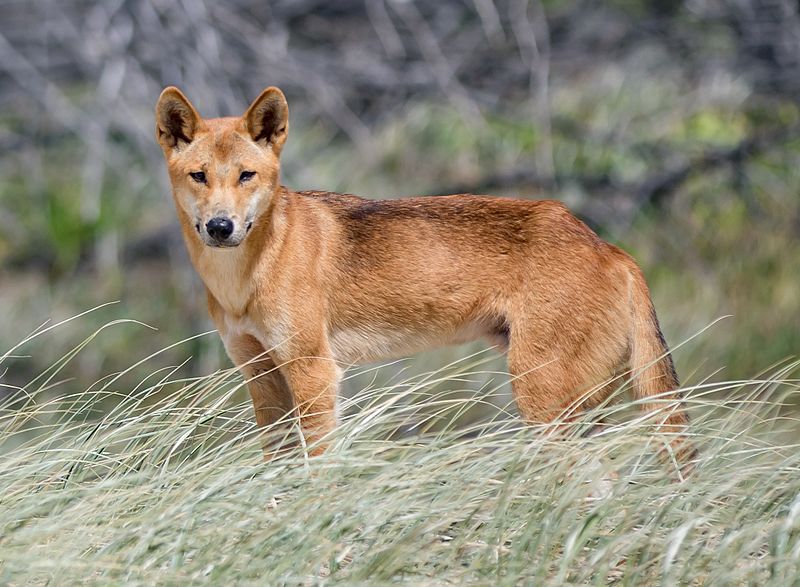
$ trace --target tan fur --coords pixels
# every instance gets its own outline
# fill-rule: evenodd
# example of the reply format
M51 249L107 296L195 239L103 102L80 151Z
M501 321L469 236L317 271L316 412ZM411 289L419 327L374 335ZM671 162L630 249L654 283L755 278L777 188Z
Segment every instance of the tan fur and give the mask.
M193 263L207 287L209 310L232 360L247 376L259 426L266 426L289 414L299 416L306 441L317 442L335 427L335 401L342 366L410 353L434 347L483 337L507 350L514 397L525 421L552 422L593 387L601 387L583 406L596 405L613 388L599 385L630 368L635 396L645 400L657 395L669 401L678 383L641 271L629 255L603 241L559 203L462 195L378 201L325 192L296 192L279 185L279 156L288 131L288 109L282 93L273 87L264 91L241 118L203 119L176 88L165 89L156 109L158 139L166 158L184 238ZM235 248L210 247L202 229L207 221L221 213L233 219ZM661 419L677 431L688 423L683 409L672 409ZM190 173L204 171L206 184L192 180ZM239 182L243 170L256 172L250 181Z

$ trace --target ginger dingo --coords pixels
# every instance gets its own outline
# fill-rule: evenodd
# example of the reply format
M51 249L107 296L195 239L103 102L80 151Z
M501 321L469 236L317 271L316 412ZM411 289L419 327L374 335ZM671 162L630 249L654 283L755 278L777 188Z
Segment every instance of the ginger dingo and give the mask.
M313 455L325 449L324 437L336 427L336 397L343 366L417 352L432 347L484 338L506 350L514 397L522 417L530 423L551 422L579 402L584 408L600 404L620 384L608 381L625 372L632 374L632 392L650 410L658 409L653 397L675 401L657 416L678 443L688 418L674 395L678 380L641 271L629 255L602 240L558 202L494 198L466 194L378 201L335 193L290 190L279 183L279 158L288 133L288 104L279 88L266 88L241 117L203 119L178 88L167 87L156 106L156 135L166 158L175 204L191 260L206 286L209 311L229 355L247 379L259 427L295 415Z

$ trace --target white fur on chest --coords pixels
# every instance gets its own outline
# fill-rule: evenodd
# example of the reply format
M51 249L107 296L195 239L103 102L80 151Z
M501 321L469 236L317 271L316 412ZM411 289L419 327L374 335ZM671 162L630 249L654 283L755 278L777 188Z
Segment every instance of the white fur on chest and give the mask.
M259 338L259 330L250 318L246 315L238 317L226 313L223 317L226 335L226 337L233 338L249 335Z
M206 286L225 312L227 314L238 316L243 314L251 297L253 287L251 275L244 275L242 270L243 264L243 255L239 248L230 250L205 248L197 260L198 272Z

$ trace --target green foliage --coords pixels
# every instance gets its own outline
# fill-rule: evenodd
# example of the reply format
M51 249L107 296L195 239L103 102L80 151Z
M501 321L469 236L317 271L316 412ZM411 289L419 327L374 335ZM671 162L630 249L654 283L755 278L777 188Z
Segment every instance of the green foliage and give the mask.
M733 316L677 353L679 371L706 375L724 367L729 377L743 377L799 351L800 307L797 290L800 145L784 135L755 154L710 168L693 168L691 163L709 154L733 149L748 137L799 124L798 106L779 98L767 103L747 99L749 90L741 79L721 74L691 80L665 50L649 46L634 54L575 76L554 79L550 92L551 135L537 126L531 102L508 103L484 112L483 121L462 115L452 104L431 101L413 102L372 129L362 145L344 137L331 121L304 119L302 102L293 108L292 134L282 158L284 182L291 187L339 190L374 197L443 193L455 187L487 184L486 178L520 169L537 176L536 157L550 147L556 177L533 181L480 191L520 197L556 197L593 220L602 236L634 254L648 277L667 339L672 343L689 337L722 315ZM0 262L10 269L0 292L0 303L15 310L4 315L0 330L0 341L10 345L16 335L49 318L120 298L127 314L161 329L169 341L209 329L201 287L180 251L135 264L116 265L126 247L176 230L160 165L146 162L129 139L111 134L107 140L125 165L106 169L97 202L92 202L82 166L86 153L74 137L57 136L43 143L38 167L20 160L0 182L1 207L13 213L12 229L0 232ZM129 348L158 344L131 328L102 357L98 350L77 375L87 382L95 377L90 366L125 367ZM658 208L636 204L637 189L653 179L685 166L690 170ZM210 338L193 348L195 374L219 365L220 344ZM80 263L83 259L96 261L109 242L120 250L103 263ZM18 369L35 369L37 357Z

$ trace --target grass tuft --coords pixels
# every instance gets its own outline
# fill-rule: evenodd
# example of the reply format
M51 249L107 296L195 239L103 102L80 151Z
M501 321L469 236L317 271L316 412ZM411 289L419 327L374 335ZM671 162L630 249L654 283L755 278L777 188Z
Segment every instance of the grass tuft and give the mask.
M481 359L474 356L432 372L385 385L373 384L343 405L342 424L327 455L308 460L301 452L265 464L241 378L231 369L194 379L180 379L178 367L156 368L151 357L80 392L55 394L53 377L80 348L22 390L4 395L0 408L0 584L134 583L383 584L401 582L429 585L604 584L789 585L800 573L800 455L796 441L797 423L787 406L798 399L797 363L785 363L752 380L699 384L684 390L694 418L690 434L700 453L693 475L681 483L675 467L657 458L658 449L666 443L646 419L620 416L631 404L612 404L588 416L604 423L597 434L556 439L549 427L527 427L503 409L473 424L455 426L464 412L487 401L485 388L465 394L471 380L481 380Z

